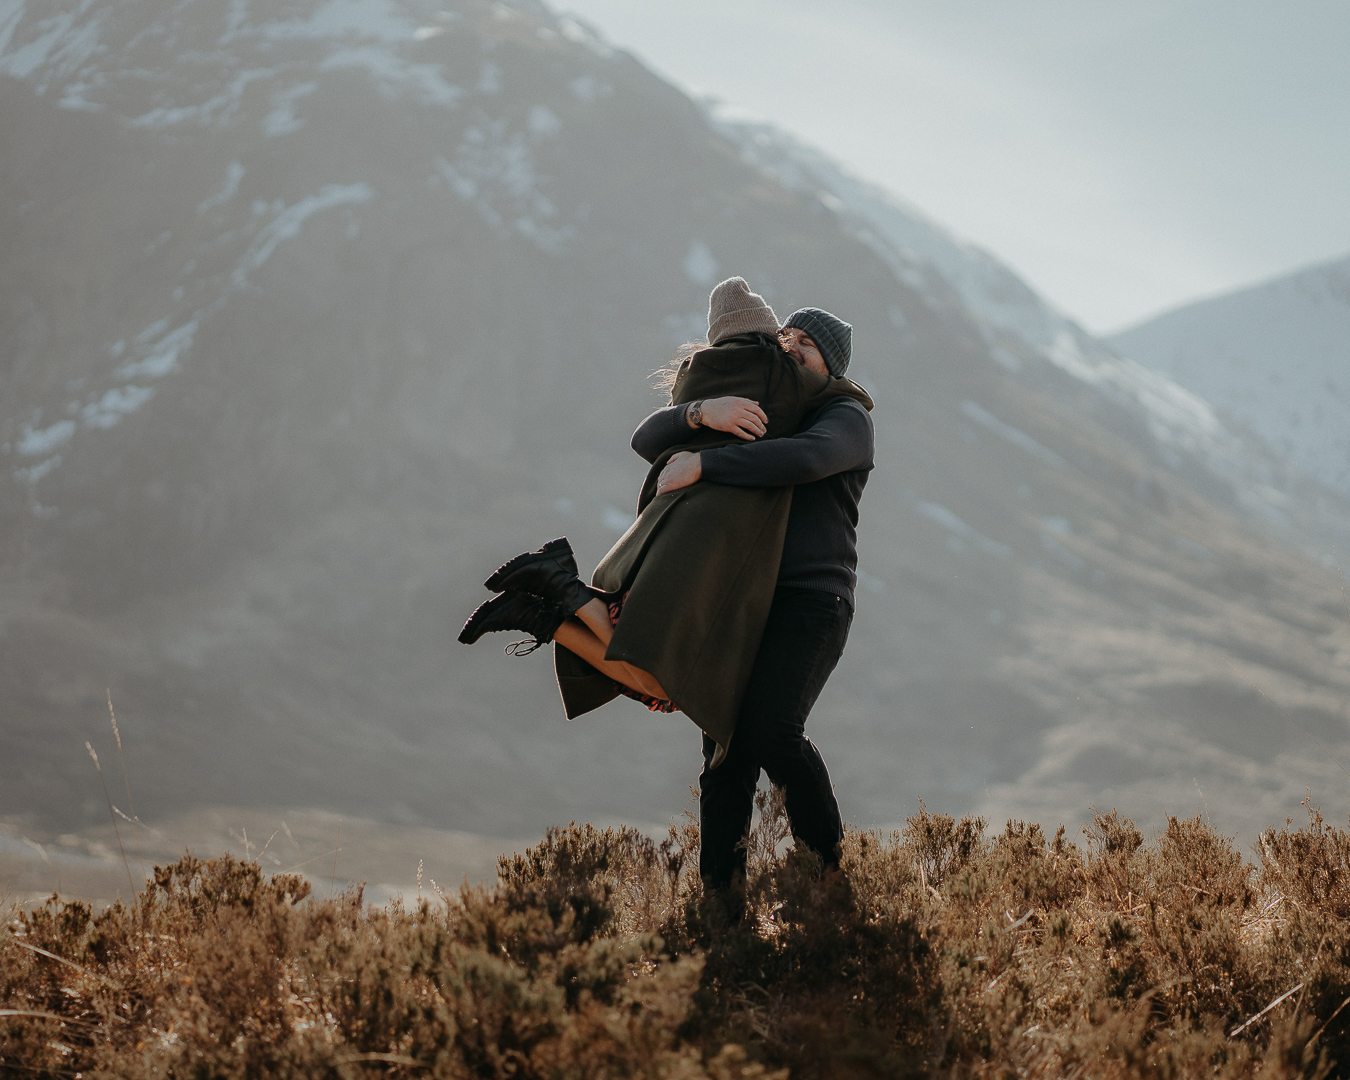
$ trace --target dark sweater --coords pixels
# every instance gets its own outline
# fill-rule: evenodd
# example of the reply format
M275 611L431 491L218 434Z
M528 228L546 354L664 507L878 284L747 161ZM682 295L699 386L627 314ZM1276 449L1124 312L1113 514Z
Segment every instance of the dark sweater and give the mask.
M701 451L702 479L719 484L748 487L795 486L778 579L778 586L825 590L844 597L853 606L856 581L856 531L859 501L874 461L874 428L868 412L856 402L843 398L832 400L803 421L802 429L793 436ZM685 415L687 406L672 406L654 412L636 429L631 447L649 463L668 447L687 440L690 430Z

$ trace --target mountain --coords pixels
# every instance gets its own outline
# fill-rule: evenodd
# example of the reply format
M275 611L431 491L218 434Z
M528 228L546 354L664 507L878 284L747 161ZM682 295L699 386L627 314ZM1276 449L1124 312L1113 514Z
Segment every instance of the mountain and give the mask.
M1160 373L1156 364L1136 362L1119 338L1096 340L1036 294L995 256L956 237L885 190L857 178L827 156L768 124L739 118L714 100L704 104L711 123L742 150L743 156L791 190L820 198L838 214L845 228L884 259L902 281L921 292L930 304L957 303L981 332L992 359L1013 373L1049 365L1096 389L1142 422L1162 447L1173 470L1199 463L1207 475L1187 473L1190 480L1208 488L1208 481L1219 477L1227 490L1210 493L1247 514L1284 529L1285 538L1316 536L1326 541L1344 535L1349 521L1343 499L1325 499L1326 471L1311 467L1307 456L1293 458L1285 445L1272 448L1242 425L1220 419L1213 403L1227 400L1201 386ZM1324 294L1334 293L1336 285L1327 281ZM1328 327L1328 341L1340 326Z
M778 132L708 112L579 23L539 5L409 0L122 0L99 5L0 0L0 447L8 474L0 494L0 820L37 843L88 835L107 814L83 741L114 753L104 725L111 688L141 818L163 826L228 807L345 815L393 827L524 838L567 818L662 823L684 806L699 763L695 731L683 717L651 715L626 700L566 724L547 662L453 641L488 572L509 555L566 532L589 570L628 523L645 465L627 447L629 431L661 400L646 377L703 327L709 287L740 272L783 313L815 303L855 323L856 373L877 399L878 462L863 505L861 587L851 643L811 722L852 822L896 823L916 807L1076 822L1095 801L1152 822L1206 803L1227 831L1247 833L1290 812L1310 784L1334 813L1350 807L1334 766L1253 687L1257 685L1335 753L1345 752L1349 635L1322 537L1344 527L1344 504L1300 498L1317 486L1177 383L1121 357L1051 309L996 260Z
M1171 311L1112 336L1113 347L1207 398L1312 476L1345 496L1350 494L1350 258L1345 258Z

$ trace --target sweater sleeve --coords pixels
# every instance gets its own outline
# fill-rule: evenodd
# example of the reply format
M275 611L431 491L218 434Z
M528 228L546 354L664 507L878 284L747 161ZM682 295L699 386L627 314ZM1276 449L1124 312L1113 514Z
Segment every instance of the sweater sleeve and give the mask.
M734 486L761 487L793 486L812 482L838 473L873 468L874 430L870 416L859 404L847 399L840 399L819 409L810 425L793 436L701 451L702 480Z
M687 405L675 405L656 410L645 419L634 432L631 441L631 448L651 464L663 451L674 445L687 441L692 433L686 420Z

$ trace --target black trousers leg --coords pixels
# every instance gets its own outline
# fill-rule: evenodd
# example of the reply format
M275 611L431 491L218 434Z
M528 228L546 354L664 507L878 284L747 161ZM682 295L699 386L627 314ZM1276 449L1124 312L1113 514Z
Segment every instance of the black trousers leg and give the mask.
M776 593L726 760L716 770L709 767L716 744L704 736L704 767L700 776L701 874L708 887L723 888L745 870L744 839L752 819L754 795L761 768L783 792L794 837L820 855L827 866L838 864L838 845L843 837L842 821L824 760L804 732L805 721L843 652L853 611L843 598L818 590L783 588Z

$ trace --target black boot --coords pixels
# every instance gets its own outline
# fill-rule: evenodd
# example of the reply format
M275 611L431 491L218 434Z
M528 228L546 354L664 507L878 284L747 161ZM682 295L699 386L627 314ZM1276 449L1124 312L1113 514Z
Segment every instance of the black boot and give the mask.
M598 594L580 581L574 555L566 538L558 538L545 544L540 550L519 555L502 565L485 583L485 587L494 591L517 590L533 594L555 604L570 616Z
M510 630L521 631L530 635L529 639L509 645L506 650L514 655L527 655L542 645L552 641L554 634L566 617L565 613L540 598L518 591L507 591L485 602L474 611L459 634L458 640L465 644L473 644L485 633ZM525 644L531 647L521 650L517 647Z

